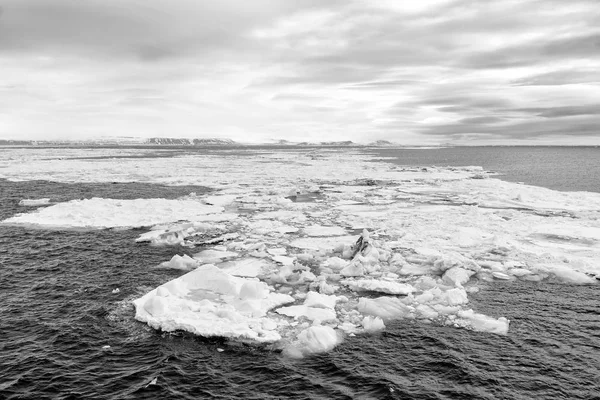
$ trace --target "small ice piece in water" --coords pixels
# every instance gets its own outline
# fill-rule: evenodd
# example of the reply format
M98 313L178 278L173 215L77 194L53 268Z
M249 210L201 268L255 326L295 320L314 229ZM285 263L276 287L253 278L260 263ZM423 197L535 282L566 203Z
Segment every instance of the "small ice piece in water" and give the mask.
M395 297L387 297L385 296L373 299L365 298L360 298L358 304L357 308L360 313L373 316L379 317L382 319L395 319L409 317L412 312L412 308L403 303L401 300Z
M299 358L307 355L326 352L331 350L341 342L341 335L332 328L328 326L316 325L318 326L312 326L300 332L296 342L284 349L284 354L292 357Z
M118 288L116 288L112 290L112 294L116 294L120 292L120 289Z
M146 388L151 385L156 385L157 383L157 377L156 377L145 386Z
M556 276L560 280L568 283L577 284L592 284L596 282L595 278L584 273L572 269L565 265L555 264L544 265L541 269L544 269Z
M493 271L492 274L495 278L503 280L510 280L511 278L511 276L506 274L502 272L497 271Z
M106 349L105 350L110 348L112 346L108 345L104 345L103 347L102 345L102 349Z
M374 332L379 331L385 329L385 325L382 319L378 317L376 317L366 316L362 321L362 323L363 327L366 332Z
M161 263L159 266L165 268L177 269L186 271L191 270L199 266L199 262L195 259L188 256L189 255L180 256L176 254L172 257L170 261Z
M22 199L19 203L20 206L34 206L49 205L50 203L50 198L43 198L39 199Z
M496 319L482 314L476 313L472 310L462 310L457 313L458 319L454 319L453 323L458 326L464 325L469 326L476 331L487 332L506 335L508 331L510 321L503 317Z

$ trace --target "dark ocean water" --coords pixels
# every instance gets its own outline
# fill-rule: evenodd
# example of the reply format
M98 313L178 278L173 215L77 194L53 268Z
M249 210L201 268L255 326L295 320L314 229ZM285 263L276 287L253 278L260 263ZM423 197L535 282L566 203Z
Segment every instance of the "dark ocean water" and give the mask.
M374 149L370 151L384 157L393 157L395 160L387 160L401 165L418 166L482 166L485 170L499 173L497 177L510 182L521 182L532 185L545 187L556 190L567 191L587 191L600 192L600 147L532 147L528 146L510 147L499 146L495 147L462 147L414 150L408 149Z
M332 352L299 360L290 359L268 349L226 342L221 339L205 339L186 334L162 334L134 320L131 301L182 272L153 267L175 254L191 253L189 249L174 247L153 247L133 242L145 230L53 231L0 226L0 399L200 399L205 398L236 399L600 399L600 299L597 286L576 286L550 281L537 283L520 281L480 283L480 293L469 295L474 309L494 317L505 316L512 321L507 337L402 320L388 326L384 333L348 339ZM38 181L14 183L0 180L0 220L25 210L17 204L20 199L48 197L58 202L85 197L129 198L150 197L174 198L193 192L202 193L202 187L171 187L143 184L62 184ZM400 154L401 159L418 156L409 152ZM425 164L451 165L444 160ZM155 377L156 385L148 385Z

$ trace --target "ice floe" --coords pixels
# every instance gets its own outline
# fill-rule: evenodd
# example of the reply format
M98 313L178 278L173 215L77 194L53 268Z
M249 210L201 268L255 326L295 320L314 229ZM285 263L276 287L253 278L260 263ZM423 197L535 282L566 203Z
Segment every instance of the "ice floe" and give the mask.
M2 223L55 227L104 228L153 227L136 240L154 245L178 245L197 250L192 256L177 254L159 266L188 272L135 300L137 319L164 331L183 330L205 336L221 336L244 341L270 343L294 357L330 350L349 335L380 331L393 320L406 319L498 334L509 334L511 310L505 309L492 316L481 314L468 298L473 292L485 296L485 285L509 285L519 281L537 282L549 279L566 284L597 284L600 274L600 193L569 193L500 181L477 167L448 167L410 168L379 162L355 150L333 151L323 149L313 152L292 151L235 155L230 154L184 155L166 160L155 158L116 161L71 159L60 163L44 152L18 166L3 164L0 173L15 179L48 179L62 181L136 181L173 184L201 184L216 191L174 200L155 199L141 200L88 199L56 204L30 213L16 215ZM309 193L317 195L302 203L298 198Z
M273 308L294 301L291 296L275 292L262 281L236 277L225 272L211 264L205 264L186 274L163 285L134 301L136 308L136 319L147 323L154 328L166 331L185 330L202 336L218 336L270 343L282 339L277 328L282 324L287 326L287 321L266 317L267 312Z
M50 198L41 198L39 199L22 199L19 203L19 205L24 206L34 206L49 205L50 203Z
M223 207L208 205L197 200L189 199L170 200L164 199L146 199L124 200L93 198L91 199L75 200L57 204L28 213L17 215L2 222L6 224L22 224L66 228L125 228L149 226L182 220L201 221L219 221L231 219L237 216L229 214L223 216Z

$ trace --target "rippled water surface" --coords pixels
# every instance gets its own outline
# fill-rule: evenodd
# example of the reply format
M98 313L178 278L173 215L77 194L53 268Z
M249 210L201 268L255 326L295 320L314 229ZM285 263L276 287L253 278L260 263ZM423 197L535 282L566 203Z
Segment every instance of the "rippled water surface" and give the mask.
M350 338L330 353L294 361L266 348L230 343L220 339L204 339L185 334L162 334L134 320L131 301L182 272L155 268L162 261L191 250L178 247L152 247L134 241L144 230L53 231L0 226L0 398L17 399L126 399L149 398L346 399L356 398L397 399L600 399L600 299L597 286L574 286L549 280L538 283L521 281L479 283L480 292L469 296L475 310L493 316L507 316L511 321L509 334L504 336L404 321L389 324L386 331L375 335ZM157 197L172 198L205 190L200 187L170 187L142 184L62 184L46 182L0 182L0 220L26 210L18 205L19 199L49 197L56 202L93 196L119 198Z
M401 165L422 166L465 166L469 165L480 166L486 170L498 173L501 179L513 182L521 182L532 185L545 187L556 190L569 191L587 191L600 192L600 147L567 147L521 146L517 147L503 146L495 147L456 147L433 149L412 150L408 149L377 149L371 150L376 154L392 158L393 162Z

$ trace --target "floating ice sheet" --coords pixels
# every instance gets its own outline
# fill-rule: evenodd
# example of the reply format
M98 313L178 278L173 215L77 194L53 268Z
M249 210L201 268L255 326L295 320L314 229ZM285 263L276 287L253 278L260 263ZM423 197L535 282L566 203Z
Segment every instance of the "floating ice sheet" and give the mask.
M371 157L354 150L332 151L323 149L313 152L293 151L236 155L227 154L189 155L166 159L154 158L116 161L73 159L58 162L53 154L41 150L31 157L24 153L18 163L0 163L0 175L16 179L48 179L60 181L136 181L173 184L198 184L221 190L216 194L173 200L136 200L131 202L101 199L58 204L4 221L48 226L109 227L151 226L165 223L137 239L159 245L204 246L192 257L176 256L165 264L183 270L200 267L136 300L136 317L156 328L169 331L180 329L208 336L217 335L251 341L275 343L291 355L299 356L332 349L345 335L383 330L387 321L404 318L499 334L509 334L511 309L498 310L499 315L483 315L469 303L469 294L477 291L480 282L510 284L517 280L535 282L550 279L567 284L597 284L600 272L600 194L559 192L492 179L479 167L451 167L412 168L372 161ZM293 193L319 193L314 202L296 203L285 197ZM61 152L60 157L78 154L74 150ZM370 231L360 236L363 227Z
M197 200L183 199L176 200L154 199L117 200L113 199L93 198L92 199L76 200L57 204L25 214L20 214L4 221L5 224L20 224L66 228L127 228L149 226L183 220L199 221L214 220L223 220L222 207L207 205ZM229 214L224 217L230 219L238 216Z
M278 329L280 322L276 319L265 317L269 310L280 305L294 301L291 296L274 292L264 283L257 280L238 278L223 271L211 264L207 264L163 285L134 301L137 320L148 323L152 327L166 331L184 330L203 336L218 336L266 343L275 342L281 339Z

